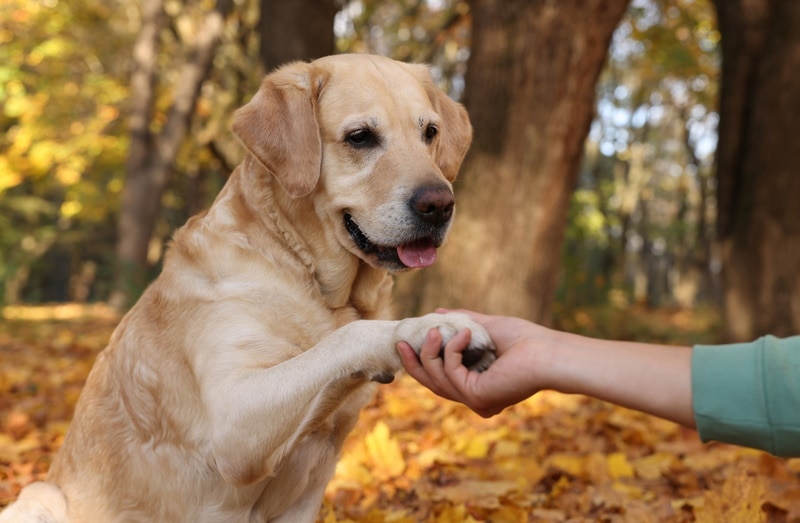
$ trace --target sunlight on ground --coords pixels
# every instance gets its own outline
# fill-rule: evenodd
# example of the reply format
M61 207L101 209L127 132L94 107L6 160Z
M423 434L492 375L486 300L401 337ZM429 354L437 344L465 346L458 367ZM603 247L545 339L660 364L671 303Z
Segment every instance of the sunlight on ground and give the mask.
M112 320L121 316L105 303L88 304L66 303L64 304L38 305L12 305L4 307L0 310L3 318L7 320L41 321L58 320L95 319Z

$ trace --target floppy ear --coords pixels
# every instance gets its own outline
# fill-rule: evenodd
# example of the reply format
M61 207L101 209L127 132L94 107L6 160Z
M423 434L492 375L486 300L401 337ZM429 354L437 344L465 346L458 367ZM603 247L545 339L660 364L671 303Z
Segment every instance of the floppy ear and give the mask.
M464 107L450 98L433 83L427 66L416 66L416 73L425 87L434 109L440 116L442 120L437 141L434 146L434 159L444 176L450 181L454 180L472 141L472 128L468 114Z
M316 79L311 64L297 62L282 67L265 77L259 89L250 102L235 112L232 128L247 150L266 168L271 172L285 191L294 198L305 196L313 190L319 180L321 165L321 141L315 108L318 95L323 79Z

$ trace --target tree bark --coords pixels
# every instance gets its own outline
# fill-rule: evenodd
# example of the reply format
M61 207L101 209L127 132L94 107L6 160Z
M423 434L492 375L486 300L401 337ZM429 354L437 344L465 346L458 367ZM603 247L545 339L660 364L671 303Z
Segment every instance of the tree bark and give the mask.
M261 36L261 47L260 51L265 70L269 71L287 62L299 60L305 61L332 54L335 52L333 26L337 8L334 0L261 0L260 32Z
M596 82L604 64L612 35L626 8L629 0L566 0L556 3L543 0L473 0L471 4L473 27L471 53L468 65L465 102L475 129L474 142L456 185L458 211L452 233L435 266L401 281L399 296L405 313L418 313L438 306L466 307L497 314L510 314L549 324L561 263L561 250L569 202L577 179L584 141L593 115Z
M134 49L131 82L130 123L131 143L126 163L125 182L122 192L116 251L118 264L114 291L109 301L112 306L122 309L129 305L145 287L149 279L148 249L161 209L161 198L170 177L172 167L186 134L202 83L209 74L216 45L222 32L225 17L232 6L232 0L218 0L214 10L208 13L197 30L195 40L187 43L189 50L174 89L174 101L162 130L156 134L150 129L158 73L157 62L160 34L165 22L163 0L142 0L142 24Z
M719 233L723 256L724 306L728 338L732 341L745 341L767 333L784 336L800 332L800 135L797 131L797 120L800 109L800 3L795 0L716 0L723 58L720 100L719 144L717 154Z

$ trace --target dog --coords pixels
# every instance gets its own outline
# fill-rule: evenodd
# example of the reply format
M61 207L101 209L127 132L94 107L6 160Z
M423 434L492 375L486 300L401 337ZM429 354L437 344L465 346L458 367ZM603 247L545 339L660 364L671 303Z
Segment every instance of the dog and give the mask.
M438 328L446 340L465 327L473 332L464 363L479 372L494 361L493 343L482 327L460 313L433 314L396 321L389 320L392 273L432 265L455 212L452 183L471 141L472 130L466 111L434 86L427 67L370 55L337 55L310 62L288 64L267 75L251 101L235 112L232 128L247 152L208 211L191 218L174 235L161 273L116 328L106 349L99 355L77 405L74 420L44 482L28 485L0 517L1 522L314 522L344 440L379 383L388 383L402 366L394 345L404 339L418 350L430 328Z

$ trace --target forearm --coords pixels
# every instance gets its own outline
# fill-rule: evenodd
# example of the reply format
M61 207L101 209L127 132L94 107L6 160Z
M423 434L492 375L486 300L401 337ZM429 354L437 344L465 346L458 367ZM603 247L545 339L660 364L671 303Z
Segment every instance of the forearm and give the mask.
M692 348L685 347L601 340L555 331L550 370L550 388L566 393L576 393L594 397L622 406L644 412L691 427L695 426L692 404L691 375Z

